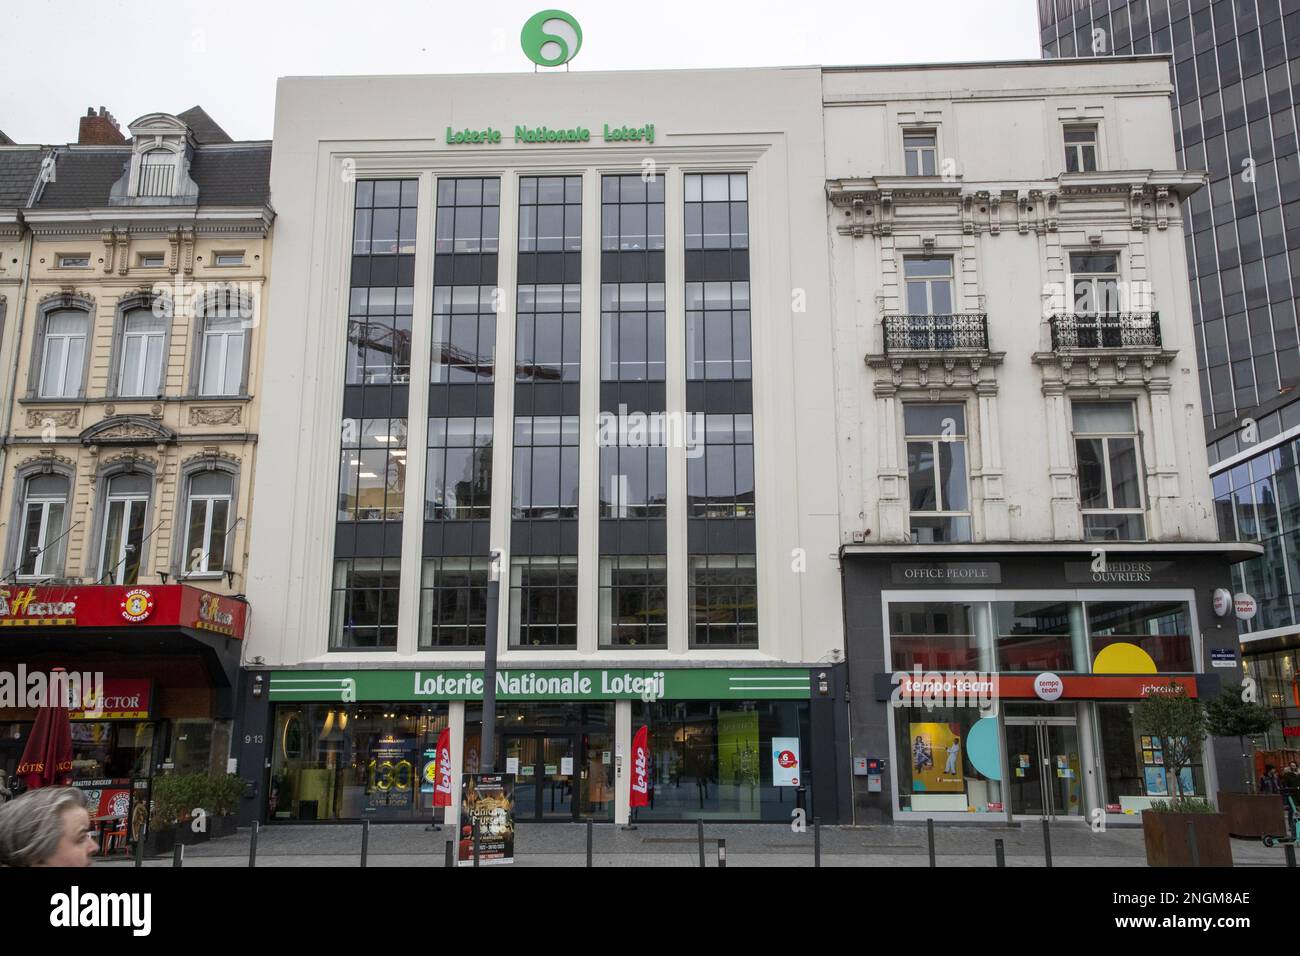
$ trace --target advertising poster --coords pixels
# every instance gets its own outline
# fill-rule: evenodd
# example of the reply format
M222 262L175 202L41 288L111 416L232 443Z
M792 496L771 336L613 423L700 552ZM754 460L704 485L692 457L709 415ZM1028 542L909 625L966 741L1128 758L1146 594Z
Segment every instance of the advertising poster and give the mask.
M387 734L380 737L372 746L367 766L365 810L374 810L412 807L414 796L416 771L414 738Z
M756 711L720 711L717 726L718 783L752 787L758 785L760 752L759 719Z
M911 740L912 788L914 792L959 793L965 791L961 750L962 745L958 725L934 722L922 722L909 724L909 736Z
M457 863L462 866L474 866L473 824L477 821L479 832L479 865L509 864L514 860L514 776L509 774L463 774L462 797Z
M772 777L774 786L799 786L801 773L799 754L799 739L795 737L773 737L771 741L772 757Z

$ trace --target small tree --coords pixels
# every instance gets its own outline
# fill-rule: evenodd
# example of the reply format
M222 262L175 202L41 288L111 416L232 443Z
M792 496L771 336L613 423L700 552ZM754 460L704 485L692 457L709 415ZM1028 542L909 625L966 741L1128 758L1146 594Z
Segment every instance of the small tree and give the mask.
M1176 809L1181 796L1181 770L1191 765L1200 753L1207 735L1205 710L1199 700L1189 697L1184 686L1172 679L1166 689L1145 694L1135 711L1135 724L1140 734L1150 735L1163 743L1165 771L1172 782L1173 799L1171 809Z
M1254 745L1247 751L1246 738L1268 733L1277 722L1276 714L1269 706L1253 701L1248 701L1241 685L1229 685L1206 705L1207 730L1210 734L1217 737L1238 737L1242 755L1246 760L1246 792L1254 792Z

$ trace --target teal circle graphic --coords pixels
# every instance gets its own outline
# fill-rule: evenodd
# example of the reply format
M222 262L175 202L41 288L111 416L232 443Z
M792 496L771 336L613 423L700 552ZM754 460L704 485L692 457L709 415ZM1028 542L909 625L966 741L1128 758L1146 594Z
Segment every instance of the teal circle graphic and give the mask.
M997 719L989 716L976 721L967 733L965 742L967 757L978 773L990 780L1000 781L1002 777Z
M524 23L520 39L523 52L533 62L541 66L552 67L563 65L575 57L582 46L582 31L576 19L564 11L552 9L537 13ZM547 32L547 26L557 20L571 29L574 37L570 38Z

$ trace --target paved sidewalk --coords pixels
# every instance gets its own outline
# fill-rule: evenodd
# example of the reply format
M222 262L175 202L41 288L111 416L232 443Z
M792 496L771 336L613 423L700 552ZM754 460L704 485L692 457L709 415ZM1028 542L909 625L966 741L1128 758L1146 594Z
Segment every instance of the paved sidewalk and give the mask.
M593 866L699 867L696 827L692 824L644 824L635 830L624 830L609 824L597 824L593 836ZM928 866L926 829L922 826L883 826L821 827L822 866L875 867ZM258 867L310 866L360 866L361 825L264 826L258 836ZM784 825L705 824L706 864L717 867L717 840L726 840L727 866L813 866L815 841L811 830L796 834ZM1041 827L936 826L937 866L994 866L994 840L1003 839L1007 867L1043 867L1045 862ZM1141 828L1116 828L1097 834L1084 825L1058 824L1051 829L1053 864L1060 867L1117 866L1145 867L1145 853ZM429 832L419 825L373 825L370 830L367 866L442 867L449 830ZM579 824L519 824L516 835L516 866L585 866L586 827ZM245 828L233 836L185 848L184 867L247 867L250 831ZM1285 866L1283 850L1265 848L1259 841L1233 840L1233 862L1239 867ZM132 861L120 858L98 860L96 866L131 866ZM172 866L171 856L145 861L147 866Z

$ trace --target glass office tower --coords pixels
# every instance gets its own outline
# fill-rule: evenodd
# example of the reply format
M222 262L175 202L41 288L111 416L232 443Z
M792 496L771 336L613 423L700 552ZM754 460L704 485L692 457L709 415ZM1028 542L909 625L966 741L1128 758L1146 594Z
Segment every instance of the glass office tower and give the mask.
M1295 669L1300 648L1300 353L1297 337L1296 292L1300 274L1300 158L1297 153L1295 104L1300 83L1300 0L1038 0L1042 47L1045 58L1163 53L1172 57L1174 140L1185 168L1207 170L1210 186L1193 194L1184 220L1207 440L1221 534L1226 539L1258 542L1266 548L1264 557L1234 567L1235 590L1256 596L1260 608L1242 640L1246 666L1291 733L1269 743L1300 745L1300 690Z

